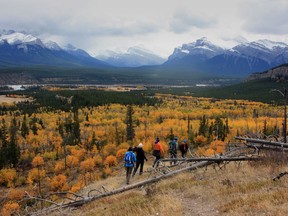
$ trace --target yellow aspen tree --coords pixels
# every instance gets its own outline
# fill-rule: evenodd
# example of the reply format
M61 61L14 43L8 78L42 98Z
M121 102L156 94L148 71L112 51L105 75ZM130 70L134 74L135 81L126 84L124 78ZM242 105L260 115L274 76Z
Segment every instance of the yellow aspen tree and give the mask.
M32 161L32 163L33 167L37 168L38 178L38 192L40 196L41 194L41 175L40 168L44 165L44 161L43 157L39 156L36 156Z

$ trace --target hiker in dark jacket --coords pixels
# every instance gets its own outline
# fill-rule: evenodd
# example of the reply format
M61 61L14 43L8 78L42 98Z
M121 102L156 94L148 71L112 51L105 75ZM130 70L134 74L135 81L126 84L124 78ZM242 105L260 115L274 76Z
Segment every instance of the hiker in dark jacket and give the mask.
M180 143L179 148L180 152L181 150L181 154L182 158L185 158L186 156L187 150L188 152L188 147L187 140L185 139Z
M133 175L132 175L133 177L136 173L140 165L140 173L138 174L142 175L143 172L144 160L148 161L147 160L147 159L145 155L145 153L143 149L143 145L141 142L138 146L133 149L134 152L136 152L136 158L137 160L135 169L134 167Z
M178 144L177 140L178 142L178 137L176 137L178 136L174 137L174 139L169 142L169 146L170 158L173 159L177 159L177 152ZM176 164L176 160L174 160L173 162L174 166ZM172 165L172 161L171 160L170 165Z

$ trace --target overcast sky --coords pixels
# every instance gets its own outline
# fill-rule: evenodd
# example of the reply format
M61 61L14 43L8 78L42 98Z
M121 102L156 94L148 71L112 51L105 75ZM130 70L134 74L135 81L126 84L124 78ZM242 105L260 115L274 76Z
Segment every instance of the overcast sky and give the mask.
M125 49L129 47L139 45L160 55L166 57L172 53L174 48L193 41L202 37L207 37L210 41L218 43L224 46L232 46L234 38L243 37L250 41L261 39L268 39L288 43L288 0L141 0L45 0L0 0L0 29L11 29L19 31L23 30L33 34L43 39L49 39L63 45L70 43L77 47L92 53L98 54L107 49L114 50Z

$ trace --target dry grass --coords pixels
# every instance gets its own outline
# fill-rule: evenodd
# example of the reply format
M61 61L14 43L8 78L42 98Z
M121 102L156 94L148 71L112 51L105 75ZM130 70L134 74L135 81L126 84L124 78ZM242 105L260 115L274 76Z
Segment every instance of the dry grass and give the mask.
M207 169L203 168L192 172L187 172L146 187L110 197L105 198L88 204L73 212L73 215L93 216L96 215L152 215L203 215L201 216L219 215L288 215L288 175L284 176L276 181L271 180L281 172L288 171L288 167L284 165L272 165L245 162L239 163L230 162L224 169L214 168L211 166ZM98 186L105 184L109 188L115 188L119 186L123 186L125 182L125 177L124 172L117 176L107 179L102 182L97 182ZM136 176L132 181L139 181L149 174L144 174L143 177ZM92 188L97 186L95 183Z

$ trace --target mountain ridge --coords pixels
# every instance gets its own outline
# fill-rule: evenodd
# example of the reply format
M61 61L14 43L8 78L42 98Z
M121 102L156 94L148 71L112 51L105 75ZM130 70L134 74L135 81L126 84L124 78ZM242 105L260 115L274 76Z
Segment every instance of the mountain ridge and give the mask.
M288 47L287 43L270 41L266 39L250 42L245 42L228 49L223 48L208 41L207 38L201 38L192 43L182 45L181 47L175 48L173 53L168 58L164 65L168 65L172 67L179 65L186 65L186 70L188 71L192 69L208 73L217 73L218 75L229 76L235 76L244 77L249 75L254 72L258 72L263 71L281 64L288 63Z
M22 32L10 31L0 31L0 68L15 68L20 67L28 69L30 67L34 68L39 66L52 68L56 67L71 68L69 69L78 68L85 71L89 68L89 75L101 72L101 77L109 76L113 79L114 74L126 76L133 76L133 79L140 80L145 76L151 79L157 79L161 82L176 79L189 80L223 78L246 78L252 73L265 71L269 69L288 62L288 47L287 43L270 41L266 39L250 42L240 38L242 42L231 48L224 48L211 42L205 37L199 39L193 42L175 48L173 52L163 64L163 59L157 59L158 55L139 47L131 47L120 55L112 51L105 57L113 56L108 62L97 59L84 50L77 48L70 44L65 47L61 47L55 42L42 40L32 35ZM146 62L143 66L143 58Z

